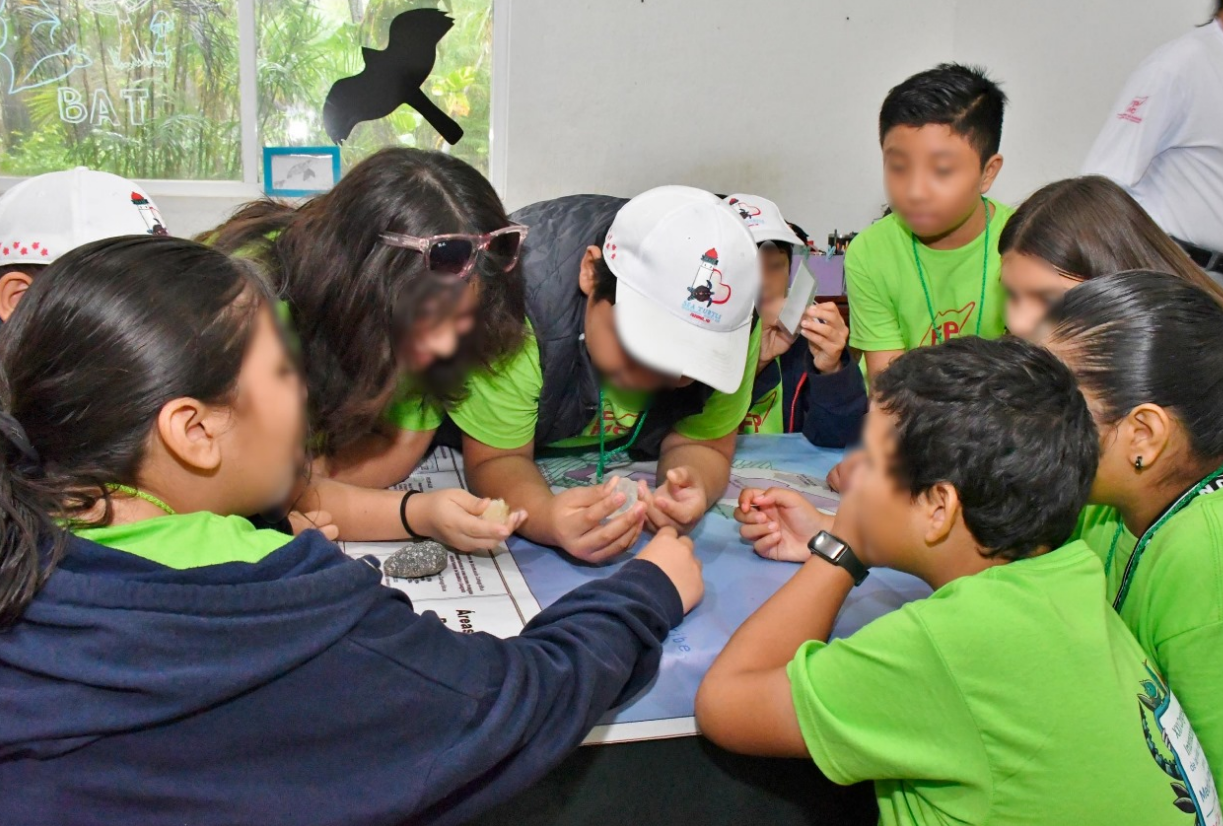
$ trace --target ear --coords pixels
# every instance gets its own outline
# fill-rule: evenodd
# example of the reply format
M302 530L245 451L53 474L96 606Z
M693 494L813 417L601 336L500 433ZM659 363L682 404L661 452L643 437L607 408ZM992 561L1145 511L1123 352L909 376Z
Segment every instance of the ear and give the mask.
M1004 160L1002 154L995 154L986 162L983 173L980 189L982 195L987 194L991 188L997 176L1002 169Z
M601 248L597 246L588 246L583 254L580 265L580 288L582 293L588 297L593 293L596 283L595 262L602 258Z
M948 482L940 482L924 493L920 500L926 525L924 535L924 539L927 544L933 546L941 543L949 537L961 515L961 505L956 488Z
M8 322L18 303L23 295L32 283L32 277L26 273L18 271L11 271L0 277L0 322Z
M179 398L166 403L159 413L157 423L158 434L166 450L181 464L190 470L205 474L214 472L219 466L221 461L220 436L229 419L229 410L211 407L193 398Z
M1172 421L1167 411L1158 405L1145 403L1132 409L1125 419L1125 431L1124 436L1128 436L1128 452L1125 457L1131 467L1135 466L1137 458L1142 457L1142 469L1152 468L1168 448L1172 433Z

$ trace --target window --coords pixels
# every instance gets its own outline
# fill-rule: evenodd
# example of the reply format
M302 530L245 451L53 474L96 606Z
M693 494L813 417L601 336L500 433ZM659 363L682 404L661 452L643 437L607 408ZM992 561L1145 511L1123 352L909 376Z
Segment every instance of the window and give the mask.
M363 70L362 48L385 49L390 21L401 12L432 7L453 16L455 24L438 45L436 62L422 88L434 104L464 128L463 139L447 150L488 173L492 34L491 0L121 0L0 0L0 175L21 176L84 165L133 178L256 182L261 170L257 151L244 155L243 144L290 146L330 145L322 123L323 103L333 82ZM341 147L345 167L387 144L440 149L446 144L415 110L402 105L387 117L358 124ZM245 54L254 54L258 70L249 90L240 81ZM254 15L255 44L242 41L240 20L245 13ZM242 118L244 97L255 98L254 117Z
M454 18L454 26L439 42L436 63L423 89L434 103L465 130L462 139L448 151L488 174L492 29L491 0L453 0L449 3L372 0L259 0L259 125L261 145L326 145L330 142L322 124L322 103L334 81L358 74L364 67L360 48L385 49L391 20L398 14L411 9L440 7ZM359 123L340 149L345 168L383 146L396 145L438 149L446 145L436 131L413 109L402 105L387 118Z

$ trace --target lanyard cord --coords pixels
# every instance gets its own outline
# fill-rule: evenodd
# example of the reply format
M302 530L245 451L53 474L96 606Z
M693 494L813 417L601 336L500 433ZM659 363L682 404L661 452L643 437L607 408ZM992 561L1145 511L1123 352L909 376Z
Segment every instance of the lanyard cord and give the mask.
M1142 555L1153 539L1156 532L1171 519L1190 504L1212 483L1223 476L1223 467L1220 467L1183 494L1168 507L1164 512L1147 530L1138 541L1124 571L1118 592L1113 602L1114 609L1119 612L1123 606ZM1123 526L1118 526L1113 538L1106 560L1106 573L1111 565Z
M977 309L977 317L975 335L980 336L984 307L990 248L990 224L989 205L987 200L983 195L981 199L985 209L985 216L986 224L984 236L984 249L981 284L981 291ZM936 343L943 343L942 337L938 327L929 289L918 253L918 244L916 236L910 231L913 253L919 278L923 291Z
M602 385L600 382L598 402L599 418L597 424L599 431L599 453L596 471L596 484L602 484L604 477L604 472L608 455L605 450L605 431L603 419L604 405L604 397ZM649 407L639 414L636 426L628 443L622 447L612 451L612 456L628 451L635 444L649 411Z
M168 515L176 515L176 512L162 500L150 494L130 486L119 484L108 484L107 489L113 492L120 493L143 500L153 505L163 511Z

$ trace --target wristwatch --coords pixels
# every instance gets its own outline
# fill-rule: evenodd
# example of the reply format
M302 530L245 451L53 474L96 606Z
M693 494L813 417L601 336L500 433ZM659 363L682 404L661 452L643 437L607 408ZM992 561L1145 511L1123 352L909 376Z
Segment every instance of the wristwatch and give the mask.
M822 531L809 541L808 547L812 555L821 557L828 562L844 569L853 577L855 586L860 585L869 574L869 569L857 558L848 544L826 531Z

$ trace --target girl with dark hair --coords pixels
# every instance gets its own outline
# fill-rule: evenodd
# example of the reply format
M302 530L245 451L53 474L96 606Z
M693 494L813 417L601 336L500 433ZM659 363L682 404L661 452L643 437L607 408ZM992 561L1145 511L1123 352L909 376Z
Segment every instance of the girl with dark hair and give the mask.
M1200 287L1223 302L1223 290L1201 270L1124 189L1105 177L1087 176L1054 182L1037 191L1020 206L1002 232L998 248L1002 256L1002 283L1007 295L1007 327L1015 336L1030 337L1047 311L1067 290L1094 278L1127 270L1146 269L1169 273Z
M1223 325L1223 308L1214 296L1182 277L1136 270L1095 279L1071 290L1051 310L1043 326L1043 342L1074 371L1101 433L1100 466L1076 533L1103 558L1108 579L1107 597L1171 685L1203 745L1218 785L1223 778L1223 705L1218 698L1223 679L1223 494L1223 428L1218 427L1223 404L1223 355L1216 345Z
M442 418L444 405L460 399L466 374L520 348L525 336L523 283L517 269L518 253L527 228L512 225L496 193L478 170L443 153L390 147L359 163L329 191L296 208L268 200L248 204L222 226L200 237L220 250L256 259L265 267L298 341L309 394L309 421L318 469L338 480L369 487L386 487L404 479L424 455Z
M96 242L69 253L39 276L0 335L0 623L0 790L6 826L52 823L461 823L534 782L572 750L607 709L642 688L657 671L663 639L702 596L700 569L689 542L666 530L621 570L556 601L512 640L456 632L432 614L417 615L403 593L383 586L376 561L350 559L315 530L295 537L256 529L242 516L281 502L296 481L305 427L301 381L273 315L274 300L240 262L187 240L141 237ZM409 500L412 523L431 530L439 494L423 493Z

